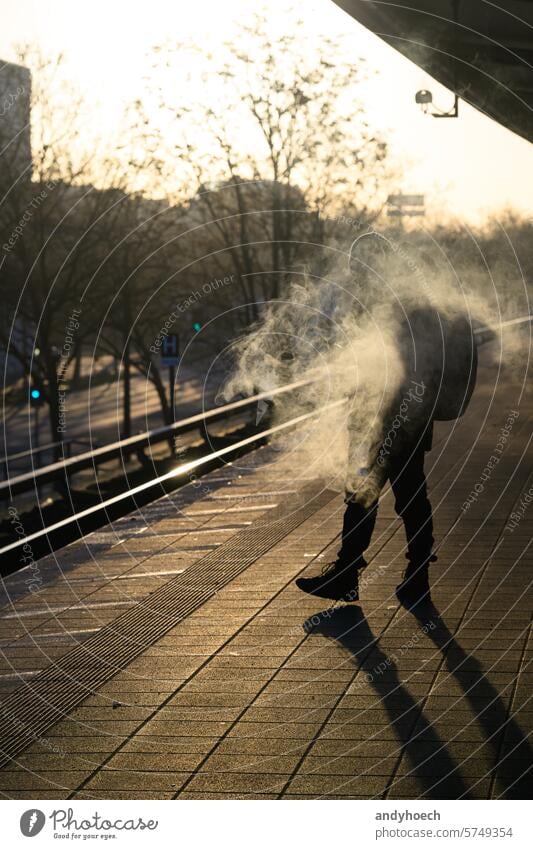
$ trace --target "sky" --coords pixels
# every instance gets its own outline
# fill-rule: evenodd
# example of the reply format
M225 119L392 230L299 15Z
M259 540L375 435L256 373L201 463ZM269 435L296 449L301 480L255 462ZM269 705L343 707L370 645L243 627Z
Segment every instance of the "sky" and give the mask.
M396 159L401 163L402 176L395 191L425 194L428 212L461 222L480 224L488 215L500 215L508 207L531 218L533 146L461 101L459 119L439 120L423 114L413 100L416 90L430 88L440 109L453 105L453 96L396 51L369 32L329 0L312 0L298 7L311 31L334 35L341 32L353 47L354 57L362 56L377 76L366 88L366 105L373 120L388 133ZM92 104L101 133L112 135L117 115L124 105L137 96L147 69L147 55L151 47L171 39L191 38L199 45L208 44L216 49L216 42L230 36L235 24L258 5L247 0L149 0L92 0L91 4L75 0L27 0L22 4L1 0L0 60L13 60L16 43L36 44L47 53L63 52L70 77ZM287 12L295 0L268 0L270 15L278 20L281 29L290 19Z

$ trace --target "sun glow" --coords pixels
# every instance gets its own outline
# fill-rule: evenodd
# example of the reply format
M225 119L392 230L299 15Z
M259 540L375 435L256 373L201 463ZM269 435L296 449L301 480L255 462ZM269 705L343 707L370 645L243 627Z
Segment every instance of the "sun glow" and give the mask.
M446 103L452 96L404 58L367 31L328 0L316 0L297 10L306 20L301 32L302 51L306 51L317 33L348 36L354 59L362 55L376 78L363 91L369 116L380 130L388 130L392 149L403 173L400 189L425 193L428 209L439 215L446 214L475 221L487 213L513 207L522 212L530 210L530 189L523 177L533 169L532 146L461 102L459 120L437 121L422 114L414 102L414 92L421 88L431 88L439 102ZM193 3L153 0L149 5L139 0L95 0L90 4L65 0L29 0L19 7L1 0L3 25L0 37L0 57L13 60L15 44L24 42L40 46L46 53L64 52L66 71L73 84L79 86L89 104L89 131L111 147L115 142L119 115L145 88L146 77L151 74L153 85L166 89L169 70L163 65L154 73L149 53L154 46L169 42L190 40L196 47L197 67L183 67L184 96L189 102L212 95L216 80L201 77L203 54L220 50L225 39L231 39L237 23L251 11L248 0L231 0L223 5L215 0L197 0ZM291 0L271 0L267 7L273 34L291 25ZM145 107L149 116L150 102Z

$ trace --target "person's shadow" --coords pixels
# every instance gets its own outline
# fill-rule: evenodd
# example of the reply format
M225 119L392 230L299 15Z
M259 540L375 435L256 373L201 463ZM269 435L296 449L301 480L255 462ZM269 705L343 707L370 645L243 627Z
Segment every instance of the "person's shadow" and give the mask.
M380 706L384 708L399 740L396 763L383 795L395 798L395 771L404 752L410 764L409 776L417 779L418 787L409 794L413 798L420 796L437 799L450 798L469 798L468 789L448 751L431 724L425 720L415 697L409 691L399 678L394 661L379 649L378 640L372 632L360 607L353 604L321 612L303 624L309 634L321 634L340 643L351 655L365 681L370 681L376 692L377 701L369 704L370 710ZM346 744L347 756L354 745L354 739L347 736ZM431 770L426 769L427 750L432 751ZM407 794L400 779L397 785L399 792ZM364 755L364 742L358 752ZM418 731L417 736L412 738L416 727ZM314 624L318 618L320 624Z
M445 666L460 684L472 713L472 723L481 725L486 734L486 746L492 754L492 761L466 784L460 767L469 763L469 749L474 759L480 743L466 742L462 747L466 753L456 762L435 727L424 715L420 697L410 694L408 683L401 682L394 660L379 649L379 638L373 634L360 607L349 605L321 612L303 625L309 634L320 634L341 644L351 655L360 672L376 691L377 702L368 707L383 707L399 739L398 758L383 795L393 799L398 794L435 799L484 798L488 796L486 783L476 790L476 785L487 772L491 776L490 791L496 796L503 794L509 798L526 798L526 771L532 762L530 745L508 712L497 691L484 676L479 663L458 645L433 604L426 604L412 611L426 634L444 655ZM395 773L403 755L407 759L409 770L403 769L400 776ZM354 744L353 738L346 738L347 755ZM412 778L417 779L414 790ZM360 751L364 753L364 742Z
M445 666L462 689L472 715L485 732L485 739L483 757L491 759L490 776L490 792L492 797L502 796L506 798L526 799L530 797L533 766L533 748L510 712L503 700L500 694L485 676L480 662L461 647L447 627L434 604L430 603L411 610L427 634L444 656ZM505 687L508 698L512 697L514 680ZM436 626L431 629L425 627L430 621ZM477 749L479 744L473 744L471 749ZM479 753L473 753L472 758L479 757Z

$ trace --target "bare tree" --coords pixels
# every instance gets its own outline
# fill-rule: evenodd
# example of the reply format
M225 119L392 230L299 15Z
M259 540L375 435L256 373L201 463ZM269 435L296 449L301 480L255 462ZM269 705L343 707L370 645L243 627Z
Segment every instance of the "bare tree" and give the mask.
M122 434L125 438L131 434L130 387L131 373L135 369L153 384L158 395L164 422L168 424L173 420L170 399L162 375L159 357L153 354L154 342L175 305L173 280L179 252L176 242L176 217L180 211L161 202L149 200L138 194L130 194L115 211L111 226L106 226L101 238L105 256L93 280L95 291L99 293L100 312L99 317L99 348L114 356L122 371L123 385L123 415Z
M21 174L19 148L24 144L23 137L11 139L3 148L1 178L0 231L3 253L0 274L5 310L9 318L0 325L0 344L8 356L16 360L31 386L38 389L48 408L52 439L60 443L66 431L66 379L82 349L100 334L109 344L106 350L124 362L124 433L130 432L130 337L132 317L138 308L134 287L121 284L134 276L144 257L157 254L155 239L161 239L161 227L143 226L139 209L144 199L129 194L132 172L125 169L119 155L95 158L91 140L87 141L80 120L84 106L78 94L64 80L61 57L51 60L35 52L22 49L19 59L32 69L31 107L32 135L31 164ZM115 297L119 307L114 314L118 321L102 329L103 306Z
M299 262L317 259L325 237L325 220L347 206L362 219L370 219L386 197L387 146L382 138L371 130L358 92L366 74L362 61L347 62L347 50L340 40L317 35L312 45L301 37L303 22L295 18L290 32L272 39L266 15L258 14L243 24L230 43L222 44L215 55L188 44L170 44L156 49L152 79L148 91L151 109L138 124L142 131L143 166L169 195L195 197L190 203L191 223L196 226L196 237L190 242L235 274L243 297L251 305L280 295L286 274ZM257 318L257 310L250 308L248 319ZM190 69L185 80L180 71L184 66ZM187 102L187 91L192 93L195 102ZM160 106L154 116L153 102ZM142 100L136 106L143 113Z

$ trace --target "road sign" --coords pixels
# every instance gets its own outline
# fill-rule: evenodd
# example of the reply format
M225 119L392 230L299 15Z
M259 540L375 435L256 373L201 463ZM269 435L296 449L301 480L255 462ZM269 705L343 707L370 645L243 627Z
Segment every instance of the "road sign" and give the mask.
M400 217L407 216L423 216L426 212L422 209L401 209L393 208L387 210L387 215Z
M175 367L179 365L179 338L178 334L170 334L162 340L160 353L161 361L161 365L166 366Z
M400 193L398 194L390 194L387 200L387 203L393 206L400 207L410 206L419 207L423 207L425 202L425 198L423 194L404 194Z
M389 195L387 199L388 208L387 215L397 217L401 226L403 227L403 218L407 216L423 216L425 213L425 196L422 194L409 194L400 193Z

